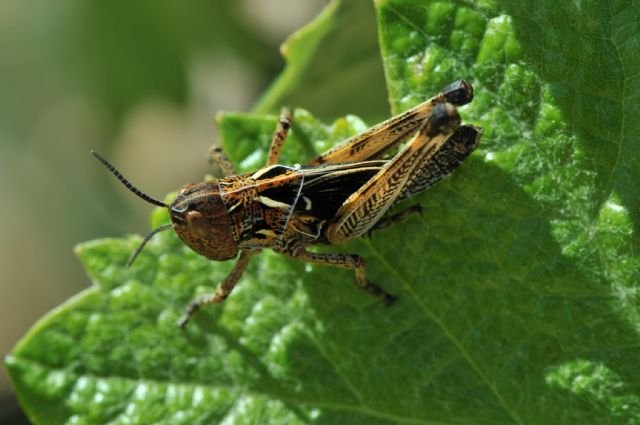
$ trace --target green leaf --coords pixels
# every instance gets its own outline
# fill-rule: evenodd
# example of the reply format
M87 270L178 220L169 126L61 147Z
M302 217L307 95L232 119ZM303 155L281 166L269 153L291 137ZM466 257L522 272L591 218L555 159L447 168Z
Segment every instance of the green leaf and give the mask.
M640 421L640 343L638 225L638 146L633 132L637 93L634 62L639 45L638 16L631 3L601 2L587 5L527 4L500 6L493 2L462 3L408 0L381 0L376 3L382 54L393 111L398 112L418 103L455 79L467 78L477 90L474 102L460 111L464 121L481 125L486 130L479 149L451 178L417 198L426 213L331 251L363 254L370 278L400 298L390 309L355 288L352 272L303 264L266 250L253 260L248 271L226 303L201 311L183 333L174 326L185 305L197 294L211 291L233 264L207 261L185 248L173 233L162 233L152 240L131 270L124 266L141 237L88 242L76 250L95 285L40 321L6 359L20 401L34 423L324 423L328 424L543 423L636 423ZM276 116L225 113L218 118L227 151L243 170L261 166ZM298 110L282 162L298 163L364 127L363 122L350 116L325 127L308 112ZM167 222L166 211L153 212L153 226Z
M280 48L287 63L283 72L263 95L253 109L257 113L275 113L282 105L302 106L313 111L319 117L329 119L356 112L381 120L387 117L386 93L383 88L385 83L376 35L375 12L371 0L352 0L342 1L334 0L328 4L324 11L314 20L291 35Z
M47 25L41 41L52 49L51 57L64 75L68 75L72 82L98 99L117 122L143 99L150 97L161 97L176 102L184 102L188 94L187 67L199 49L220 56L229 51L258 70L275 67L267 53L272 51L271 47L249 22L243 22L240 2L193 0L187 3L169 2L158 2L151 7L148 2L135 0L115 0L107 2L83 2L69 0L61 2L55 12L46 17Z

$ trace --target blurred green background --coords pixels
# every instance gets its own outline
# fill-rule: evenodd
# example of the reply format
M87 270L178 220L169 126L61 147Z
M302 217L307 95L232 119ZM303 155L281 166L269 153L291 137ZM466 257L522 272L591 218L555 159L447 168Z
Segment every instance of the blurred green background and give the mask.
M220 110L249 111L284 66L278 47L291 32L308 22L329 2L322 0L291 2L276 0L207 1L193 0L189 2L125 0L102 2L63 0L52 2L26 2L19 0L5 0L0 6L0 167L0 182L4 201L0 213L2 244L0 275L0 345L5 355L41 315L91 284L71 251L76 243L92 239L148 231L147 217L152 207L124 190L89 153L92 148L104 154L135 184L150 195L161 198L187 181L199 180L209 170L205 152L216 139L214 116ZM358 99L364 109L352 110L349 101L334 109L340 98L324 96L318 85L309 103L299 94L286 100L328 119L346 112L380 114L387 108L384 97ZM0 374L0 423L22 423L4 368ZM370 31L365 35L375 44L375 23L370 0L359 0L365 9L358 16ZM384 94L381 63L367 64L379 86L374 92ZM357 67L353 72L354 79L363 77ZM331 57L324 60L330 69ZM354 26L354 34L364 31Z

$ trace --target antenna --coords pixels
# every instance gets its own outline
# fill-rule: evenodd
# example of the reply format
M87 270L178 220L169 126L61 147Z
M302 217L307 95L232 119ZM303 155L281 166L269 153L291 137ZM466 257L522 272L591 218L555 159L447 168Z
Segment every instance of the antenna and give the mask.
M111 163L97 152L92 150L91 154L97 159L128 189L139 197L148 202L155 205L160 207L169 208L169 206L163 202L157 200L144 193L138 189L123 176Z
M154 235L158 233L173 228L172 224L168 224L159 227L151 231L143 240L131 257L127 263L127 267L130 267L141 252L147 243Z

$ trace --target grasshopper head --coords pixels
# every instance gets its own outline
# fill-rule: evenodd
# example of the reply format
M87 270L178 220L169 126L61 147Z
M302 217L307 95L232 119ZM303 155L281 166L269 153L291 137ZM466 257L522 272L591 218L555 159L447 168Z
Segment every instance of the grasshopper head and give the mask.
M184 243L196 252L212 260L225 260L235 257L238 252L238 245L234 238L232 228L233 224L223 201L216 181L206 181L196 184L188 184L182 187L177 197L169 208L174 230Z
M98 159L122 184L139 197L154 205L168 209L172 220L172 224L164 225L153 230L147 235L129 260L128 267L132 264L148 242L155 234L173 228L184 243L198 253L210 259L217 260L225 260L235 257L238 252L238 245L233 236L232 221L222 200L217 181L207 181L196 184L188 184L183 186L173 203L169 205L142 192L131 183L106 159L93 150L92 155Z

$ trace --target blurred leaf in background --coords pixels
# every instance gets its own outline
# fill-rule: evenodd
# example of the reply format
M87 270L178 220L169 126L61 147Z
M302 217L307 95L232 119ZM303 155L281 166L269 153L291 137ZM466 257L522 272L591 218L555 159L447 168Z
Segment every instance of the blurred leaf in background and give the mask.
M57 56L61 68L72 71L68 76L78 82L81 90L106 106L110 115L117 121L144 99L158 97L185 104L189 99L189 67L200 51L212 58L218 57L223 63L225 56L232 55L246 68L255 69L256 87L265 86L280 65L273 54L274 43L263 36L259 27L252 26L243 12L241 2L208 1L198 0L185 4L166 1L157 2L117 0L104 3L75 1L69 4L69 22L57 21L65 27L59 30L68 36L61 43L62 55Z

